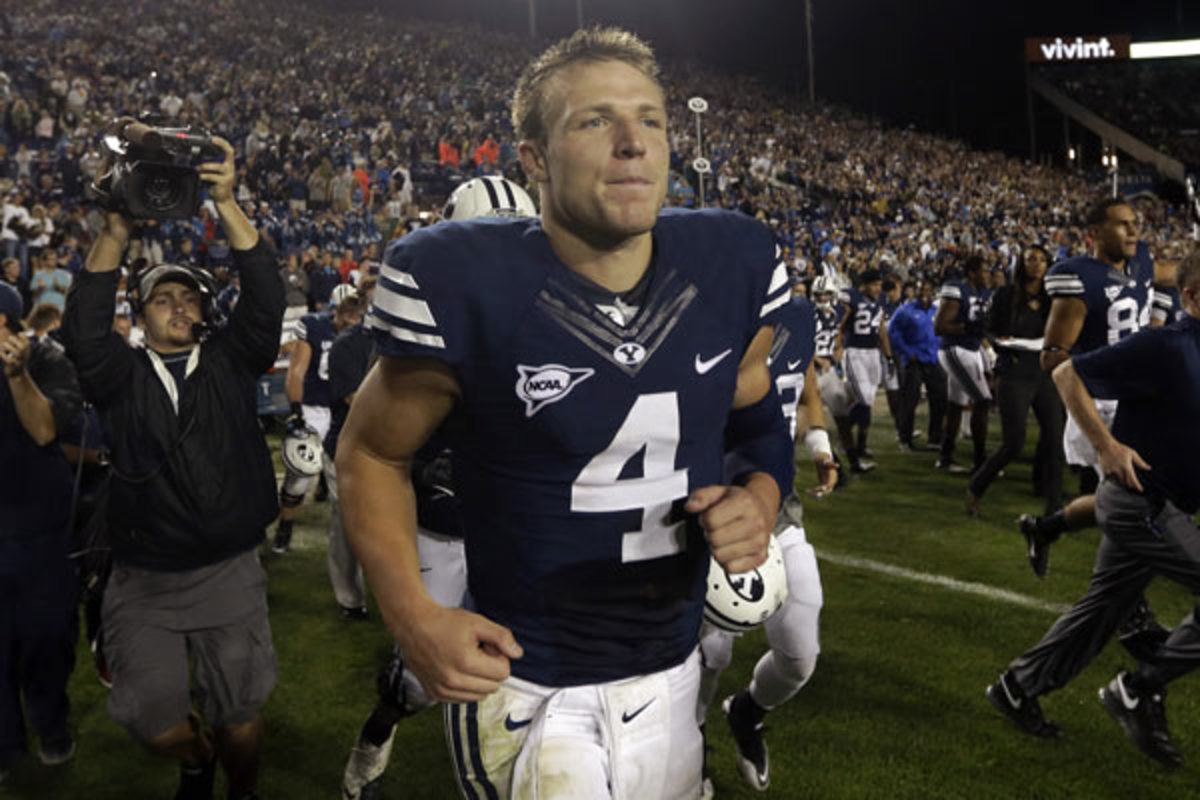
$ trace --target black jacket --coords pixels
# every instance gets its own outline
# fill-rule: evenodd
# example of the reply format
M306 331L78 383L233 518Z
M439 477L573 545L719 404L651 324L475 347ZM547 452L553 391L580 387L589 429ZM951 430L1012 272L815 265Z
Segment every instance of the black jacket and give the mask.
M71 512L72 474L57 439L46 446L38 446L20 421L8 382L0 375L0 526L0 575L16 570L23 554L36 539L50 548L58 547L60 554L67 540ZM82 400L74 370L59 345L52 340L46 339L33 344L27 368L34 383L50 403L57 432L59 437L82 407Z
M115 561L161 572L187 570L221 561L257 546L278 511L274 470L256 410L257 377L271 366L277 355L285 299L273 250L262 239L252 251L234 251L234 266L240 272L242 295L228 323L201 344L178 397L178 412L168 387L169 375L155 354L127 346L111 329L118 273L80 273L68 294L64 324L68 353L75 362L85 395L96 405L111 437L113 472L109 510L110 535Z

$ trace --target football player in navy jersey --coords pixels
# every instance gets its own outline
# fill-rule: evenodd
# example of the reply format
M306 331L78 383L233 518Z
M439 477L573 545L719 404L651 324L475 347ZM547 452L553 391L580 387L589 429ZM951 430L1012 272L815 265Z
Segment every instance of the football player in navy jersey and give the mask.
M816 309L816 329L814 357L813 362L816 372L821 400L834 421L842 448L849 455L855 448L849 415L850 403L843 378L841 365L843 356L841 332L846 307L838 301L839 289L835 279L825 274L814 279L811 292ZM835 460L838 464L840 484L845 481L844 466L835 451Z
M870 471L876 465L862 458L867 455L867 439L875 395L883 376L882 364L884 359L891 361L892 355L886 332L883 307L881 300L882 276L877 269L867 269L860 275L859 288L849 290L846 314L842 324L846 384L850 397L849 418L852 426L857 429L857 439L846 443L852 472L861 473Z
M1044 282L1051 299L1051 312L1046 324L1041 362L1044 370L1052 370L1073 355L1081 355L1116 343L1149 325L1160 325L1163 320L1152 320L1153 295L1166 293L1173 284L1173 266L1156 266L1145 243L1139 243L1136 211L1123 199L1104 199L1090 209L1086 222L1092 238L1092 254L1062 261L1051 268ZM1043 516L1021 515L1018 526L1025 537L1031 569L1041 578L1048 570L1050 545L1064 533L1096 525L1095 494L1077 497L1061 510ZM1136 655L1147 655L1166 635L1143 596L1120 631L1122 644ZM1094 468L1100 474L1097 452L1070 413L1063 438L1067 463ZM1117 411L1117 401L1096 399L1097 413L1110 427Z
M964 412L970 407L970 427L974 451L974 469L978 469L986 459L986 443L989 410L992 398L986 375L986 364L981 348L991 293L983 260L980 256L971 255L963 263L964 280L948 280L939 291L939 305L934 320L935 333L940 337L939 362L947 376L947 394L949 403L937 467L952 472L965 472L963 468L954 463L953 455Z
M1043 282L1051 299L1051 312L1046 324L1041 362L1044 370L1050 371L1074 354L1082 354L1117 342L1148 325L1162 323L1152 318L1153 298L1158 295L1167 296L1173 283L1167 265L1156 266L1146 245L1139 242L1136 211L1122 199L1105 199L1092 206L1085 221L1092 239L1092 255L1072 258L1053 265ZM1022 515L1021 528L1027 540L1029 557L1034 571L1044 576L1048 563L1050 545L1064 532L1083 529L1095 525L1094 496L1089 494L1077 498L1062 509L1044 516ZM1096 453L1069 414L1063 440L1067 463L1094 469L1097 464ZM1097 400L1097 411L1110 425L1116 411L1116 401Z
M342 283L330 295L330 310L307 314L296 321L295 339L290 345L289 362L285 388L292 410L287 422L289 431L311 429L321 441L329 431L332 400L329 389L329 353L337 334L362 320L362 307L358 302L342 303L347 298L358 299L354 287ZM286 553L290 547L295 519L312 480L307 476L287 474L280 489L280 515L271 550L277 554ZM365 607L343 607L343 612L350 618L363 618Z
M887 358L881 349L880 356L883 386L890 415L897 434L897 441L900 441L900 419L903 406L901 401L900 384L900 372L898 358ZM888 277L883 281L881 299L883 314L881 329L888 330L888 323L904 301L901 296L901 288L894 278Z
M820 651L818 626L823 597L815 551L805 538L801 502L793 490L779 516L775 529L783 554L789 591L785 604L764 623L769 649L757 662L751 683L743 690L726 698L722 705L737 748L739 773L749 785L762 792L770 783L768 752L764 738L763 720L766 714L794 696L811 678ZM816 329L813 305L803 298L793 297L776 329L768 363L794 440L804 442L817 468L818 484L808 494L823 498L836 486L837 474L828 437L813 362ZM705 625L701 642L703 665L696 715L702 726L717 689L720 675L730 662L736 634ZM711 784L705 779L705 796L711 796Z
M782 490L792 487L792 446L766 363L776 316L789 297L787 273L768 229L746 216L721 211L663 212L668 162L665 101L651 50L633 35L614 29L586 29L551 47L522 73L512 104L521 163L540 193L541 220L475 220L423 228L388 248L368 324L376 330L381 357L360 388L339 441L337 467L345 524L390 629L429 696L446 702L447 733L461 790L468 796L695 797L700 791L702 743L693 711L699 679L697 645L710 554L732 573L763 563ZM420 581L411 464L416 451L445 422L466 544L471 610L442 607L429 597ZM729 448L746 466L727 483L723 461Z

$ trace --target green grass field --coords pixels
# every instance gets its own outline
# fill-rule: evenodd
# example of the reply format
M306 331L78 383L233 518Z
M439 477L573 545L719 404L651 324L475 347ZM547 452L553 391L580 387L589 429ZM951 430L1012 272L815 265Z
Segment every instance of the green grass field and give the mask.
M882 402L871 441L880 468L830 498L806 503L806 531L823 558L823 651L814 679L793 701L767 717L772 761L772 796L789 798L1200 798L1200 682L1188 676L1172 686L1168 718L1189 766L1168 772L1135 750L1096 700L1096 690L1131 659L1112 644L1068 688L1043 698L1045 712L1066 729L1058 741L1034 740L1001 718L984 699L983 690L1012 657L1036 641L1055 617L1046 611L874 571L847 556L1008 590L1049 603L1070 603L1084 590L1099 533L1076 535L1055 545L1049 577L1041 582L1029 571L1013 521L1019 512L1040 510L1029 492L1029 463L1013 463L985 498L982 519L967 519L962 509L965 478L933 471L934 453L898 453ZM337 798L346 755L373 701L374 674L390 649L388 637L379 622L345 622L337 613L325 574L323 518L327 505L306 506L295 549L285 558L268 559L272 620L281 678L267 709L268 738L260 787L268 800ZM95 680L88 654L82 649L71 687L79 748L74 762L53 770L27 759L0 789L0 797L73 800L166 799L175 792L177 768L144 754L107 716L104 691ZM384 786L387 799L456 797L438 713L429 711L402 724ZM711 760L718 797L758 797L736 775L731 739L718 712L710 717ZM760 631L740 640L719 696L743 686L765 643ZM1191 610L1190 596L1176 586L1156 582L1149 595L1162 620L1171 625ZM809 486L813 471L802 463L798 484Z

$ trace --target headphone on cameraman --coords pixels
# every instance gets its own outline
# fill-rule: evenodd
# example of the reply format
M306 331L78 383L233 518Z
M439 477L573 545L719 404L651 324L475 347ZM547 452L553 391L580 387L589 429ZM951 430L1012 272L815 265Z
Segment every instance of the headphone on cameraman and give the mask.
M141 269L130 275L127 295L131 310L135 317L142 315L147 297L142 296L141 288L142 280L153 271L162 267L170 267L172 271L182 272L195 282L200 298L202 321L193 326L193 333L199 343L214 331L221 317L216 305L216 292L212 277L207 271L192 267L167 263Z

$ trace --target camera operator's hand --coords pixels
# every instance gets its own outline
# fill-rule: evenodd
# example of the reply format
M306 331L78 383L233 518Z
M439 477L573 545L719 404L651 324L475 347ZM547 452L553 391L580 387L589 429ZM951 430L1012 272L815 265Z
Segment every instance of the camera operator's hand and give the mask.
M214 136L211 141L225 153L224 161L216 162L206 162L199 165L198 172L201 180L209 184L208 190L210 198L218 205L232 201L234 196L235 172L234 163L235 153L233 148L228 141L220 137Z
M198 173L201 180L209 184L209 197L213 200L232 249L240 251L252 250L257 244L259 237L258 232L247 218L235 199L235 153L231 144L223 138L214 136L211 141L225 153L225 159L220 162L207 162L199 166Z

